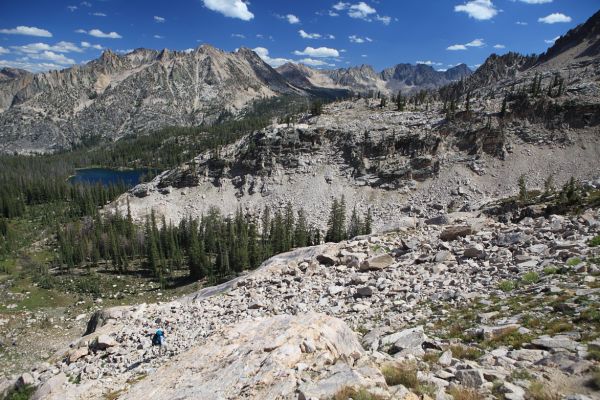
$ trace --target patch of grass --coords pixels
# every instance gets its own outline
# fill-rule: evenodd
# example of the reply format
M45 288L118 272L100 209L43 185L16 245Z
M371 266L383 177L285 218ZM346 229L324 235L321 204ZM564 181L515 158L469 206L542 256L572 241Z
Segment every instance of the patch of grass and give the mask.
M600 348L596 347L588 347L588 351L587 358L589 360L600 361Z
M544 273L544 275L553 275L558 273L559 272L559 268L553 265L549 265L545 267L543 271Z
M514 281L510 280L505 280L503 281L502 281L498 284L498 288L504 292L508 292L512 291L516 288L516 284Z
M121 390L112 391L106 394L105 396L105 400L117 400L121 395L125 393L125 389L119 389Z
M34 393L36 389L35 387L30 385L26 385L19 388L15 389L8 393L6 397L5 396L5 400L29 400L32 396Z
M571 266L575 266L579 265L582 261L579 257L574 257L568 260L567 261L566 265Z
M386 381L389 386L401 385L413 389L419 387L419 381L417 377L417 368L415 364L411 363L403 363L401 364L384 366L381 371Z
M357 400L383 400L383 398L379 396L374 395L370 393L365 389L361 388L362 389L357 390L351 387L345 387L335 394L332 400L346 400L350 399Z
M474 389L461 386L453 386L448 390L448 394L452 396L454 400L484 400L485 398L481 393Z
M588 244L591 247L596 247L600 246L600 235L596 236L589 241Z
M600 323L600 310L594 307L590 307L585 310L581 312L580 316L576 319L576 323L577 322Z
M548 323L545 328L545 332L548 334L553 335L559 333L573 331L574 327L569 321L561 319L557 320L554 320Z
M143 380L147 377L147 375L146 373L142 373L138 375L127 380L127 383L131 385L133 385Z
M521 279L525 284L533 284L537 283L540 279L539 275L538 273L534 271L530 271L523 275Z
M454 345L450 346L453 357L458 359L475 360L479 358L483 355L483 351L477 348L469 346L459 345Z
M440 357L440 354L432 352L427 352L423 357L423 361L427 362L428 363L433 364L437 363Z
M559 400L560 396L556 392L552 391L540 381L535 381L530 384L528 389L526 398L533 400Z
M532 375L525 369L515 369L511 374L511 380L532 380Z
M516 329L504 333L493 339L486 340L480 344L484 347L493 349L502 346L508 346L514 349L520 349L526 343L530 342L536 335L530 334L522 334Z
M538 317L530 314L526 314L521 317L521 324L525 327L529 329L536 329L541 327L544 325L544 321Z
M435 396L436 387L428 383L421 382L417 377L417 373L418 369L415 363L407 362L397 364L390 364L383 367L382 372L386 381L389 386L402 385L412 390L416 395L422 395Z

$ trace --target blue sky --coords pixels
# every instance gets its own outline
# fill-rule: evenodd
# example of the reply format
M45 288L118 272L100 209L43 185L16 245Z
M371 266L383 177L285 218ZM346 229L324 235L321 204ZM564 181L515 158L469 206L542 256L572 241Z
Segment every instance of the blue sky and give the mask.
M379 70L398 63L428 63L437 69L445 69L462 62L474 67L482 63L489 54L513 51L524 53L540 53L551 45L554 39L587 19L600 8L599 0L378 0L354 1L300 0L179 0L168 1L142 0L22 0L3 2L0 15L0 66L18 67L34 71L63 68L97 58L106 47L119 52L126 52L139 47L183 50L192 49L204 43L229 51L242 46L254 49L267 61L275 66L289 60L302 62L320 68L344 67L367 63Z

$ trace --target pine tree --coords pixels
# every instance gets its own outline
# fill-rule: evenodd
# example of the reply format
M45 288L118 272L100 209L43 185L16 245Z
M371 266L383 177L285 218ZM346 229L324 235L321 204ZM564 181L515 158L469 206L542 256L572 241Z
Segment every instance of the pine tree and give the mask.
M520 175L518 182L519 192L519 200L522 201L526 201L528 196L526 184L526 180L524 175Z
M369 208L366 215L362 233L363 235L367 235L372 233L372 223L373 221L372 216L371 209Z
M353 238L362 234L363 228L364 230L363 224L360 217L359 218L356 208L354 206L351 216L348 228L348 238Z
M471 93L472 92L468 91L466 96L465 105L465 110L468 115L470 113L471 101Z
M294 234L294 243L295 247L304 247L308 245L309 239L309 234L305 214L303 209L299 209Z
M507 110L507 104L508 102L507 95L505 95L502 103L502 107L501 110L500 115L502 118L506 116Z
M402 112L405 108L405 101L402 95L401 91L399 91L397 96L396 98L396 102L397 110Z

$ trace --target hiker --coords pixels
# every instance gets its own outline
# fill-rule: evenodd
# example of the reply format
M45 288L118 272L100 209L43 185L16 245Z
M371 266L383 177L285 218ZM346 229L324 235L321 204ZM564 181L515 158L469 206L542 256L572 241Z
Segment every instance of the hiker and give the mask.
M155 332L155 333L152 338L152 346L158 346L159 348L159 355L161 355L163 351L163 347L164 348L166 352L164 331L160 328Z

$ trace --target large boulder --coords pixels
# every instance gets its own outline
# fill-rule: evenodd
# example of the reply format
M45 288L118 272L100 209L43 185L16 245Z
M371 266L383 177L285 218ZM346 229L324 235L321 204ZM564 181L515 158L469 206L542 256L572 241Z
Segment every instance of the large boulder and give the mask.
M473 230L471 226L467 225L458 225L454 226L450 226L444 229L440 235L440 239L444 241L452 241L457 239L461 237L465 237L472 234Z
M243 321L217 332L205 342L180 355L175 359L166 363L147 378L136 384L119 399L166 398L242 398L246 399L303 398L331 398L342 389L348 387L378 390L388 390L382 374L368 362L365 353L353 331L342 320L316 313L293 316L287 315ZM311 343L309 352L306 343Z
M382 270L387 268L392 265L396 261L393 257L388 254L385 254L377 256L368 259L362 262L360 266L360 271Z

